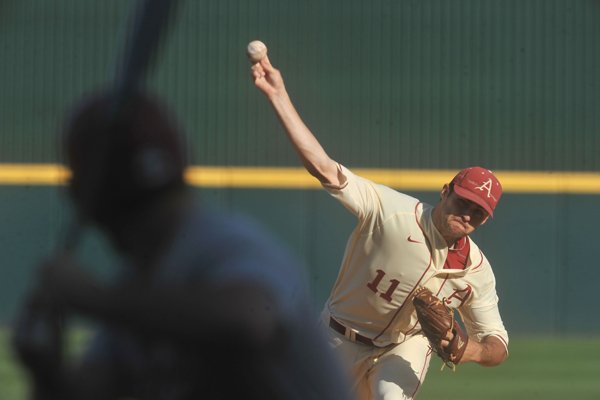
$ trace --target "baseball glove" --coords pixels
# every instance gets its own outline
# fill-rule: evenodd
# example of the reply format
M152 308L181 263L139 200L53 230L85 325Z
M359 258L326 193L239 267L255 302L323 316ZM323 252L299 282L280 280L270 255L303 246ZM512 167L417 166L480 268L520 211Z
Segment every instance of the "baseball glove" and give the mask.
M422 287L415 292L413 302L422 331L429 341L432 348L442 360L444 364L454 369L455 365L459 363L465 351L468 340L468 336L458 323L454 320L454 311L445 305L444 301L435 296L429 289ZM446 348L442 346L442 341L450 330L455 335Z

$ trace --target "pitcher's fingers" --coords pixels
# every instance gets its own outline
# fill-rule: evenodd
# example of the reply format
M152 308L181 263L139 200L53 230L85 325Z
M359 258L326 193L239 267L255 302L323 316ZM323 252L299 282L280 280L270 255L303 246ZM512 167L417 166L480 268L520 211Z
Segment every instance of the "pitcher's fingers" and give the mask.
M450 327L449 329L447 329L443 335L440 335L442 340L450 340L452 337L452 331Z
M252 75L254 79L256 79L261 78L265 76L265 72L263 68L257 63L252 68Z
M268 72L273 72L275 69L270 62L268 56L265 56L260 62L259 64Z

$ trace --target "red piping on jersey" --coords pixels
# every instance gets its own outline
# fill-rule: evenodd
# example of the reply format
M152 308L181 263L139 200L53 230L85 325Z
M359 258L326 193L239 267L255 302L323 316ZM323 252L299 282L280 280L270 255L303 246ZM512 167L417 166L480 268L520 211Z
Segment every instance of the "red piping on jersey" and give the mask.
M426 370L426 366L428 363L428 359L430 359L432 353L432 349L430 346L425 357L425 362L424 362L418 378L418 383L416 387L414 392L412 393L411 398L415 398L416 394L418 391L422 383L422 378Z
M412 295L415 291L423 279L425 275L431 267L432 263L432 256L430 251L430 257L429 262L427 267L411 291L410 291L405 300L398 308L384 329L376 336L371 340L375 341L390 327L392 323L403 308L406 304L407 300L411 299ZM422 226L421 226L417 217L417 209L422 202L417 202L414 212L416 222L419 227L423 233L425 239L429 249L431 246Z
M479 248L480 258L480 263L476 266L471 269L474 270L480 267L483 263L483 259L484 259L482 251Z
M449 274L446 274L444 280L440 286L440 287L437 293L436 292L436 296L440 296L439 295L443 287L447 281L449 277Z
M418 319L411 328L406 331L405 335L409 335L413 330L415 330L416 327L418 323Z

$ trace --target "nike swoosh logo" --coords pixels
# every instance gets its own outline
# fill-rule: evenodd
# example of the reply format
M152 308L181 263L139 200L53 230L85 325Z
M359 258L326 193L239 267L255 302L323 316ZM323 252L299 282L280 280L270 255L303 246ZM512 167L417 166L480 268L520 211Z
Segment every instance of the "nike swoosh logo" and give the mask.
M414 243L418 243L422 244L423 242L416 240L412 238L412 235L409 235L407 239L410 242Z

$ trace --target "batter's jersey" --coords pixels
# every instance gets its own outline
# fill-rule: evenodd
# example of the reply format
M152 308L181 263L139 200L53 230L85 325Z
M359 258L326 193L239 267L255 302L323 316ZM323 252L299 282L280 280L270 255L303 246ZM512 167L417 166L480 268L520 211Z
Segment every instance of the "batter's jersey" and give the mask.
M427 287L444 300L449 307L458 309L470 337L478 341L489 335L498 336L507 347L508 336L499 313L494 274L488 261L474 242L469 237L470 251L465 269L443 269L448 253L448 248L444 239L432 222L433 207L405 194L355 175L345 167L339 166L347 181L342 186L324 185L325 189L357 217L358 222L348 241L338 276L325 307L331 316L347 327L362 335L372 339L379 346L402 342L405 337L417 332L419 328L412 301L412 295L419 286Z
M181 286L198 281L209 283L214 287L233 287L238 282L254 283L275 299L274 311L281 333L281 340L273 350L262 355L246 353L244 345L237 345L235 341L243 338L243 325L223 332L223 339L211 338L199 341L193 346L132 333L115 326L107 326L98 334L85 358L87 362L109 366L115 381L121 383L132 397L147 399L193 399L206 398L231 399L346 400L351 398L348 384L340 366L328 347L310 301L305 268L297 262L286 247L261 225L249 217L220 214L215 211L194 209L185 216L184 222L154 269L152 283L157 287ZM132 274L123 278L123 283L143 279L129 268ZM213 303L218 310L223 307L218 303Z

